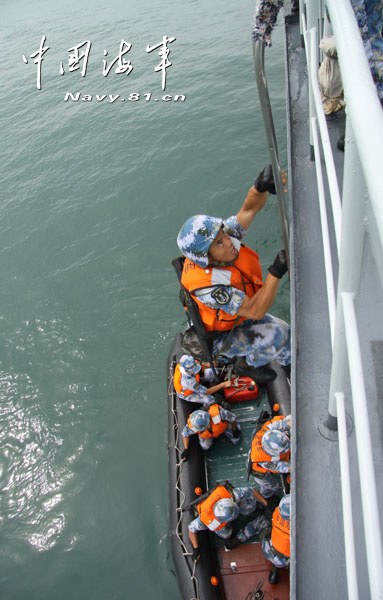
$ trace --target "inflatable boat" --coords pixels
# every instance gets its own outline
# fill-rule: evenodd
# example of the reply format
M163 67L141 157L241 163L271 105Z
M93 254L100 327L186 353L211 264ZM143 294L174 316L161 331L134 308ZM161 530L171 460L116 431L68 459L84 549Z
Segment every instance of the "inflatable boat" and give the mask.
M272 585L267 581L272 564L264 558L260 542L256 540L239 546L229 551L225 549L223 541L210 531L198 532L201 557L196 563L192 557L192 548L188 533L188 525L195 516L193 506L199 498L195 490L204 493L216 485L228 480L235 486L253 486L247 475L247 457L251 441L251 435L261 411L267 410L270 415L290 414L290 384L285 372L275 361L271 365L278 375L275 380L267 384L266 390L250 384L250 393L243 394L243 379L232 373L233 379L237 384L230 388L224 402L230 403L230 410L235 413L242 432L240 444L235 446L223 436L216 439L211 449L204 453L195 436L191 437L189 458L186 462L181 459L183 448L181 433L190 413L200 406L177 398L173 384L173 376L175 368L185 350L182 346L183 335L179 333L175 338L168 359L168 444L170 527L171 549L179 588L183 599L212 600L216 599L239 600L250 598L276 598L285 600L289 599L289 576L287 568L280 571L279 585Z

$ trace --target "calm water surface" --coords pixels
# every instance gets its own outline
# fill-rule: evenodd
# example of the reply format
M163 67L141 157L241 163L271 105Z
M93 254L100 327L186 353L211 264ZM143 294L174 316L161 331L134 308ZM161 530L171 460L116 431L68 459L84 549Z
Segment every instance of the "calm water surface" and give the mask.
M175 237L182 223L193 213L206 212L225 217L237 212L250 185L266 162L265 140L256 93L250 35L254 4L246 0L239 6L227 0L176 2L113 0L107 4L96 1L1 0L0 4L3 48L0 83L1 107L0 288L0 597L5 600L111 600L179 597L169 551L167 466L166 359L174 334L183 326L184 317L170 260L178 253ZM270 201L249 233L250 244L259 250L264 268L268 266L281 246L275 199ZM285 164L284 85L281 33L277 33L267 58L282 159ZM158 51L146 52L146 47L160 44L164 35L172 38L165 91L172 100L163 102ZM131 61L133 72L103 76L103 61L117 58L121 39L133 45L124 58ZM91 42L86 75L68 69L68 49L87 41ZM284 280L273 312L288 319L288 284ZM31 55L37 52L44 35L46 48L41 67L41 90L37 90L37 68ZM63 101L67 92L93 97L91 101ZM187 100L174 102L175 95L185 95Z

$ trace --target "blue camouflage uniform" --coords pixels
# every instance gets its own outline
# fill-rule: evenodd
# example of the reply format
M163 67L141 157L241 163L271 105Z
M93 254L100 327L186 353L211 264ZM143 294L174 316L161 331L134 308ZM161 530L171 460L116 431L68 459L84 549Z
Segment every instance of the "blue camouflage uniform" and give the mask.
M241 544L245 542L254 536L260 535L262 543L262 550L265 557L267 559L277 568L283 568L288 566L290 562L289 557L277 552L271 543L271 534L272 526L269 520L263 515L259 515L236 534L236 537ZM290 499L289 494L280 501L285 501Z
M277 22L278 14L285 1L283 0L258 0L254 15L254 20L252 34L254 41L260 40L264 42L266 46L271 46L271 33Z
M229 423L235 422L236 418L235 414L219 406L219 411L221 419ZM201 438L201 436L198 436L199 442L202 449L207 450L213 445L214 438ZM234 438L232 428L228 427L224 433L234 445L240 443L240 438ZM190 428L187 422L182 432L182 437L189 437L198 433ZM239 424L237 424L237 428L240 432L241 429Z
M266 498L268 498L278 493L280 485L278 478L275 474L270 472L266 473L257 473L253 470L253 476L260 493ZM263 468L277 471L282 474L290 472L290 461L284 461L277 458L269 462L263 462L259 463ZM282 419L270 423L267 427L268 430L273 431L281 431L288 434L290 437L290 428L289 421L291 421L291 416L289 415ZM285 449L276 445L275 448L275 454L277 456L285 452Z
M181 383L183 390L192 390L192 393L188 395L184 395L184 393L177 394L179 398L180 398L186 401L191 402L208 405L214 404L216 401L213 395L207 394L207 388L203 385L197 381L195 374L190 373L181 366L180 365L179 369L181 373Z
M351 0L351 4L356 17L370 68L377 90L381 103L383 99L383 13L381 0ZM285 0L259 0L256 9L254 17L254 24L252 35L255 41L262 40L267 46L271 46L271 33L277 22L278 13Z
M217 355L230 334L230 343L225 345L222 354L228 357L245 356L248 364L255 367L259 367L269 363L275 358L281 365L289 365L291 360L290 347L290 328L286 322L267 313L264 318L257 320L247 319L230 331L217 333L213 343L213 354ZM236 216L223 220L205 215L199 215L186 222L178 236L178 245L184 255L199 266L206 268L208 264L207 251L222 226L231 238L235 247L239 250L240 243L246 232L240 225ZM199 289L195 294L201 302L211 308L223 310L233 316L237 314L245 296L245 292L229 285L225 285L223 280L217 287L224 285L227 299L226 303L222 304L222 297L217 301L214 297L214 289L208 288Z
M236 503L238 506L240 515L248 516L254 512L258 508L256 500L253 495L253 488L249 487L236 487L233 491L233 495ZM206 525L201 520L199 516L188 525L189 530L193 533L208 529ZM232 526L228 523L224 528L214 531L220 537L226 539L230 538L232 534Z
M383 12L381 0L351 0L351 2L358 24L366 54L368 59L370 68L377 90L381 103L383 100Z
M252 537L263 533L266 537L262 541L262 550L265 557L276 567L281 568L288 566L290 561L288 557L276 552L271 543L270 534L271 536L271 525L264 515L259 515L236 534L236 537L240 543L244 543Z

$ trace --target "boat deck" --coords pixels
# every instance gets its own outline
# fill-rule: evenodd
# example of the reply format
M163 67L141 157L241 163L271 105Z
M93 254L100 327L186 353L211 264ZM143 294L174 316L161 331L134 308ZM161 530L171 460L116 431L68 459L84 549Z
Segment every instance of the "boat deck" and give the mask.
M249 543L241 545L229 551L224 548L224 540L213 534L211 540L213 545L217 550L221 584L225 598L236 598L245 600L250 593L255 593L258 588L273 598L277 596L279 600L289 600L289 574L288 569L281 569L278 585L271 585L268 581L271 564L263 555L261 544L258 537L254 537ZM241 428L241 442L237 445L233 445L224 435L215 441L211 449L205 455L207 479L206 487L210 488L227 480L236 487L242 487L253 486L252 481L247 479L247 458L256 421L262 410L270 411L270 407L267 394L265 392L260 394L258 399L245 402L229 404L228 409L234 413ZM249 519L239 518L237 522L236 531L244 526Z
M270 570L270 562L263 556L261 543L253 543L239 546L229 552L221 548L219 555L221 577L225 598L238 598L238 600L246 600L250 592L255 592L261 589L265 594L265 598L278 598L278 600L289 600L289 574L288 569L281 569L278 585L271 585L268 581L268 577Z
M332 351L331 347L319 209L316 188L315 164L310 159L307 68L304 50L301 46L298 19L292 19L286 27L288 77L287 86L288 102L289 160L291 212L292 266L292 308L293 348L295 352L292 368L292 403L294 458L292 464L292 559L290 569L291 598L295 600L342 598L348 598L345 564L345 557L338 443L325 438L318 428L327 413ZM365 235L364 264L357 314L362 347L378 493L381 512L383 508L383 328L381 291L372 294L380 285L371 251L369 237ZM352 496L360 598L370 598L363 532L361 498L351 395L349 391L345 400L351 432L348 438L350 459ZM336 143L343 126L342 121L330 121L329 126L337 172L341 174L343 166L343 153L336 149Z
M221 483L228 479L235 487L241 487L249 485L247 481L247 459L248 453L251 443L252 432L255 427L255 422L261 411L269 409L269 405L266 396L260 399L260 403L256 400L231 405L228 409L236 415L239 424L241 428L241 442L237 445L232 444L225 436L221 436L206 454L207 472L209 483L208 488L217 483Z

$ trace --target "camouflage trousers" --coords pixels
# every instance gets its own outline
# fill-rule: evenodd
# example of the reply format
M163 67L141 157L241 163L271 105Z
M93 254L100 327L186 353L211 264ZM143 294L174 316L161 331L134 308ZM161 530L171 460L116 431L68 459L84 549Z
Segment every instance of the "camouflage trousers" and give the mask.
M271 544L270 536L271 534L271 523L262 514L248 524L236 534L237 539L242 544L254 536L259 535L262 543L262 550L265 557L268 560L276 567L281 568L289 566L289 557L283 555L275 550Z
M214 340L213 347L213 353L218 354L223 347L222 354L231 358L238 356L245 356L246 361L250 366L259 367L269 363L275 358L282 365L287 365L291 363L290 342L290 327L286 322L267 313L264 318L259 320L254 320L248 319L242 322L230 332L223 332Z
M203 438L200 436L198 436L200 445L203 450L207 450L210 449L213 444L214 438ZM224 433L224 434L234 445L238 444L241 440L241 438L234 438L233 436L233 432L231 427L230 424ZM241 427L237 422L237 428L240 432L241 431Z
M256 487L263 497L268 498L274 495L278 495L280 488L280 484L278 476L272 473L261 473L260 476L255 476L253 477Z

